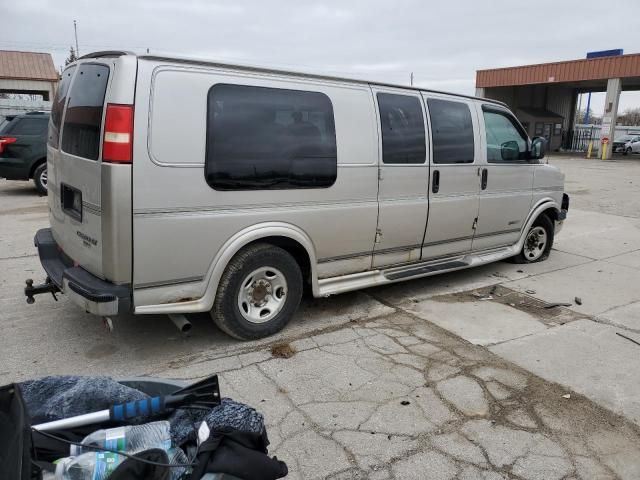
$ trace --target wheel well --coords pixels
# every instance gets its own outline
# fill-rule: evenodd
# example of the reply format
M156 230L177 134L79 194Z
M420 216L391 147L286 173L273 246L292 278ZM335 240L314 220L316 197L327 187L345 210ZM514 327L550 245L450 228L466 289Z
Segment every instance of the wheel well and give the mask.
M309 256L305 248L299 243L297 241L287 237L279 236L273 236L261 238L248 244L251 245L257 243L268 243L281 248L288 252L297 262L301 270L303 278L307 282L311 283L311 266Z
M35 162L34 163L31 168L29 174L29 178L33 178L34 173L36 168L40 165L44 163L46 163L46 157L40 159Z
M541 212L541 215L545 215L553 222L557 221L558 219L558 212L556 208L552 207Z

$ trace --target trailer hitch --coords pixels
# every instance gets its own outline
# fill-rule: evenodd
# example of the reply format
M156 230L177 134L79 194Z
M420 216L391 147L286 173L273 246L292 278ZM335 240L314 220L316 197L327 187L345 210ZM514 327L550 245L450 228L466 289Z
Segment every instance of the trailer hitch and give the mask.
M59 301L58 300L55 294L61 291L58 286L53 283L49 277L47 277L44 283L39 285L33 285L33 279L26 279L26 286L24 290L26 297L26 302L29 304L33 304L35 301L34 295L46 293L51 293L55 301Z

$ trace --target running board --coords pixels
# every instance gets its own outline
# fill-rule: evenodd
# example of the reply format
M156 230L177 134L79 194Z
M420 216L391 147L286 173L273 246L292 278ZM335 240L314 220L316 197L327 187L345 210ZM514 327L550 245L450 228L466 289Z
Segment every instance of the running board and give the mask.
M410 279L419 278L454 271L498 261L513 256L523 247L520 241L518 244L461 255L452 258L428 261L401 266L392 267L382 270L375 270L322 279L318 279L318 290L315 296L326 296L376 286L383 285Z
M397 280L405 278L424 275L444 270L458 269L470 266L469 263L462 261L452 261L434 265L414 266L401 270L397 270L390 272L383 272L385 277L390 280Z

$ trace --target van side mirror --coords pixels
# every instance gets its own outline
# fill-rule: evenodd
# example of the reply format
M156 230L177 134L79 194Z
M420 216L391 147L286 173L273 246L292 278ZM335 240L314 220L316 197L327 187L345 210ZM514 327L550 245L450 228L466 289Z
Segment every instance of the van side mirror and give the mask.
M529 153L529 160L539 160L545 157L546 149L546 139L543 137L534 137L531 142L531 147Z
M501 159L504 161L514 161L518 160L520 155L520 151L519 146L517 141L508 141L501 144Z

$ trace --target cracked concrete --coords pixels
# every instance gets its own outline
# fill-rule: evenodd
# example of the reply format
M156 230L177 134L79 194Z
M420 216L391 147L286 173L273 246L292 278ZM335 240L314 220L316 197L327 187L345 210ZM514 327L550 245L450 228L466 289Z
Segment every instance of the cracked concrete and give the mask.
M270 452L290 463L290 478L470 479L495 478L547 479L590 478L632 479L640 475L640 433L636 426L610 413L575 393L568 399L562 398L567 389L544 381L491 354L415 317L398 311L365 323L352 323L332 332L333 343L327 343L326 333L309 337L307 343L312 346L288 359L265 358L248 367L230 369L221 375L222 387L227 395L253 404L265 414L272 443ZM443 365L456 369L434 381L429 373L433 369L440 371ZM400 353L409 342L412 353ZM157 373L172 377L173 369Z

